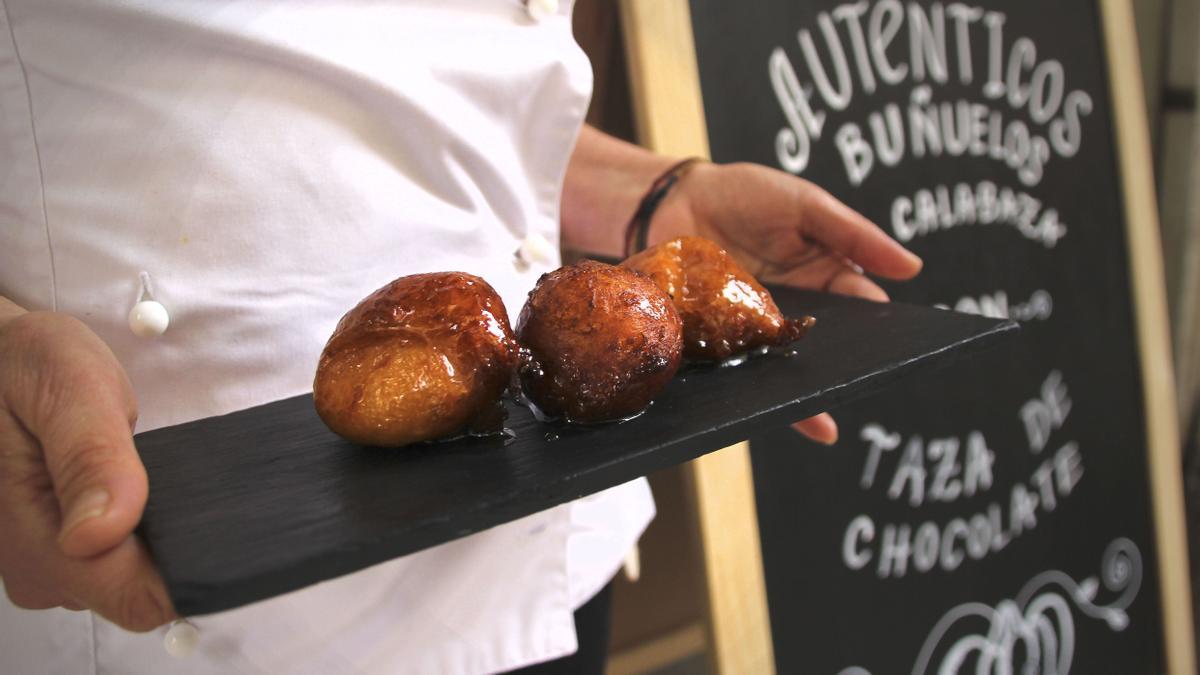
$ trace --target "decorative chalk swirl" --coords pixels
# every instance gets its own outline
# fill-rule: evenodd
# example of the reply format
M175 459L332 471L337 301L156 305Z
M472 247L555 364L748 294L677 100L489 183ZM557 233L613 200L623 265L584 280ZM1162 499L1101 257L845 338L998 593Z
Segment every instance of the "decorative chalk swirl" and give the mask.
M1102 556L1100 578L1089 577L1079 582L1060 570L1046 571L1032 578L1012 600L1003 600L993 607L980 603L964 603L952 609L939 620L925 641L913 666L912 675L954 675L960 672L970 672L979 675L1003 675L1018 672L1028 675L1065 675L1070 671L1075 645L1075 627L1071 604L1087 617L1104 620L1112 631L1123 631L1129 624L1127 609L1136 598L1141 586L1143 566L1139 548L1128 538L1118 538L1109 544ZM952 627L964 631L963 624L975 625L964 630L974 630L943 647ZM1105 605L1096 602L1101 582L1108 592L1118 595ZM856 665L842 670L838 675L871 675L868 671ZM939 652L941 656L935 671L929 668ZM1021 663L1013 663L1018 656L1024 657Z

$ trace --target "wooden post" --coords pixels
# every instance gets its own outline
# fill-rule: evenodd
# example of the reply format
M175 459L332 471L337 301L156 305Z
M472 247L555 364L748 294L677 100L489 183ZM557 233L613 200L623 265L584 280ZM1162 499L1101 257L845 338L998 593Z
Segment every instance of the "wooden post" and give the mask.
M775 673L748 444L740 443L694 461L684 468L704 566L708 610L707 623L709 654L715 674L730 675ZM636 124L640 142L646 147L667 155L708 157L709 152L689 8L686 0L622 0L621 7Z
M1155 193L1132 10L1129 0L1101 0L1117 151L1122 182L1134 304L1142 374L1149 463L1157 544L1168 671L1176 675L1196 673L1188 560L1175 397Z

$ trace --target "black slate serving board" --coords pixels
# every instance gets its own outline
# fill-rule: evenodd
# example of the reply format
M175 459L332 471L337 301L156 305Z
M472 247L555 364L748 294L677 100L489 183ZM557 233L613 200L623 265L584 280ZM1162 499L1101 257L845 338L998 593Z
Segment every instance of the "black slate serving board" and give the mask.
M678 375L644 415L624 423L580 429L538 423L526 408L510 403L508 423L516 438L478 438L393 450L360 448L330 433L315 414L310 396L301 396L221 416L138 434L134 439L149 474L150 495L140 530L161 570L180 615L206 614L261 600L462 537L625 482L745 439L754 429L784 425L880 389L894 380L946 365L1016 332L1016 323L910 305L877 303L792 289L771 290L786 315L813 314L819 325L789 354L767 354L736 367L693 369Z

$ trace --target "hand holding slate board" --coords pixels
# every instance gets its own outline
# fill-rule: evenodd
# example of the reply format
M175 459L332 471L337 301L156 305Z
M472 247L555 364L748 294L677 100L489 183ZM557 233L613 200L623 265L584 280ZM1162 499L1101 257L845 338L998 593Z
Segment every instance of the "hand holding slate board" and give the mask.
M1129 7L1123 0L954 3L892 0L735 3L690 0L690 25L630 25L627 35L693 36L708 141L714 161L755 161L811 179L877 223L927 262L917 281L887 287L894 299L1022 320L1023 339L955 370L908 382L840 414L842 441L836 449L783 452L795 442L787 432L767 432L750 439L777 671L787 673L975 672L1033 667L1038 672L1190 673L1194 667L1178 473L1154 214ZM694 102L657 95L682 91L689 67L657 70L662 49L635 51L644 138L666 151L692 155L705 149L672 130L672 116ZM628 0L638 17L664 18L674 11Z
M310 395L142 434L134 438L149 475L150 495L140 530L162 572L177 611L184 616L209 613L260 600L461 537L627 481L743 439L762 423L783 425L971 354L1016 331L1014 323L925 308L871 302L790 289L771 289L785 314L812 313L820 326L795 347L795 355L771 354L734 367L691 370L677 377L644 415L622 424L583 428L549 427L534 420L528 409L510 404L508 424L516 439L470 439L398 450L357 447L331 433L315 415Z

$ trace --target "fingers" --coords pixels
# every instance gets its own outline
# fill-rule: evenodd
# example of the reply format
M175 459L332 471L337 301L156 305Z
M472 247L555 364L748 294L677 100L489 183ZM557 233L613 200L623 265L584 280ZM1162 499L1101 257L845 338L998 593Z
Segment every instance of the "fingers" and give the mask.
M856 263L869 272L887 278L900 280L912 278L919 272L922 266L921 259L890 238L876 225L819 187L807 181L803 181L800 205L804 234L817 240Z
M135 537L128 537L116 547L96 557L82 560L68 557L57 551L52 541L27 545L23 555L38 558L37 565L30 565L25 573L5 575L4 582L5 591L15 606L29 609L44 609L59 607L76 610L89 608L126 629L136 631L150 630L176 618L164 584L143 545ZM41 575L35 579L30 577L29 569Z
M149 631L176 617L164 583L143 544L137 538L130 536L115 547L98 556L83 560L68 558L61 558L60 584L70 598L128 630L137 631Z
M827 413L822 413L818 415L793 424L792 428L814 441L822 444L829 445L836 443L838 436L838 428L832 416Z
M0 325L0 570L12 601L22 607L90 608L129 630L149 630L174 616L165 586L142 543L131 534L145 505L147 490L146 474L131 441L136 409L129 381L109 349L79 321L51 313L30 313Z
M889 297L883 289L866 277L850 269L845 269L836 273L829 281L826 288L829 292L844 295L858 297L878 302L889 302Z
M58 541L66 554L76 556L90 556L108 550L129 536L140 519L148 493L146 473L134 448L130 429L112 416L119 412L113 405L98 401L74 406L62 414L44 434L43 449L62 514Z
M18 607L31 610L46 609L62 606L70 601L62 594L25 579L6 577L3 581L4 590L12 603Z
M174 615L164 585L141 541L128 534L114 546L94 556L82 557L68 555L58 543L59 506L45 466L40 460L40 448L33 437L16 426L11 416L0 412L0 518L0 570L9 596L18 607L38 609L60 606L70 609L91 608L107 618L130 630L147 630L170 620ZM33 457L37 462L25 462L24 456Z
M32 314L17 319L5 327L5 339L12 353L19 354L14 370L26 371L6 374L5 399L13 416L37 444L59 506L58 535L63 552L75 556L93 556L117 545L128 537L141 517L148 491L146 475L133 444L131 427L136 411L130 384L110 350L81 323L68 317Z
M805 266L793 269L777 277L773 281L806 288L815 288L828 292L882 302L887 302L889 298L888 294L874 282L836 256L825 256L820 260Z

